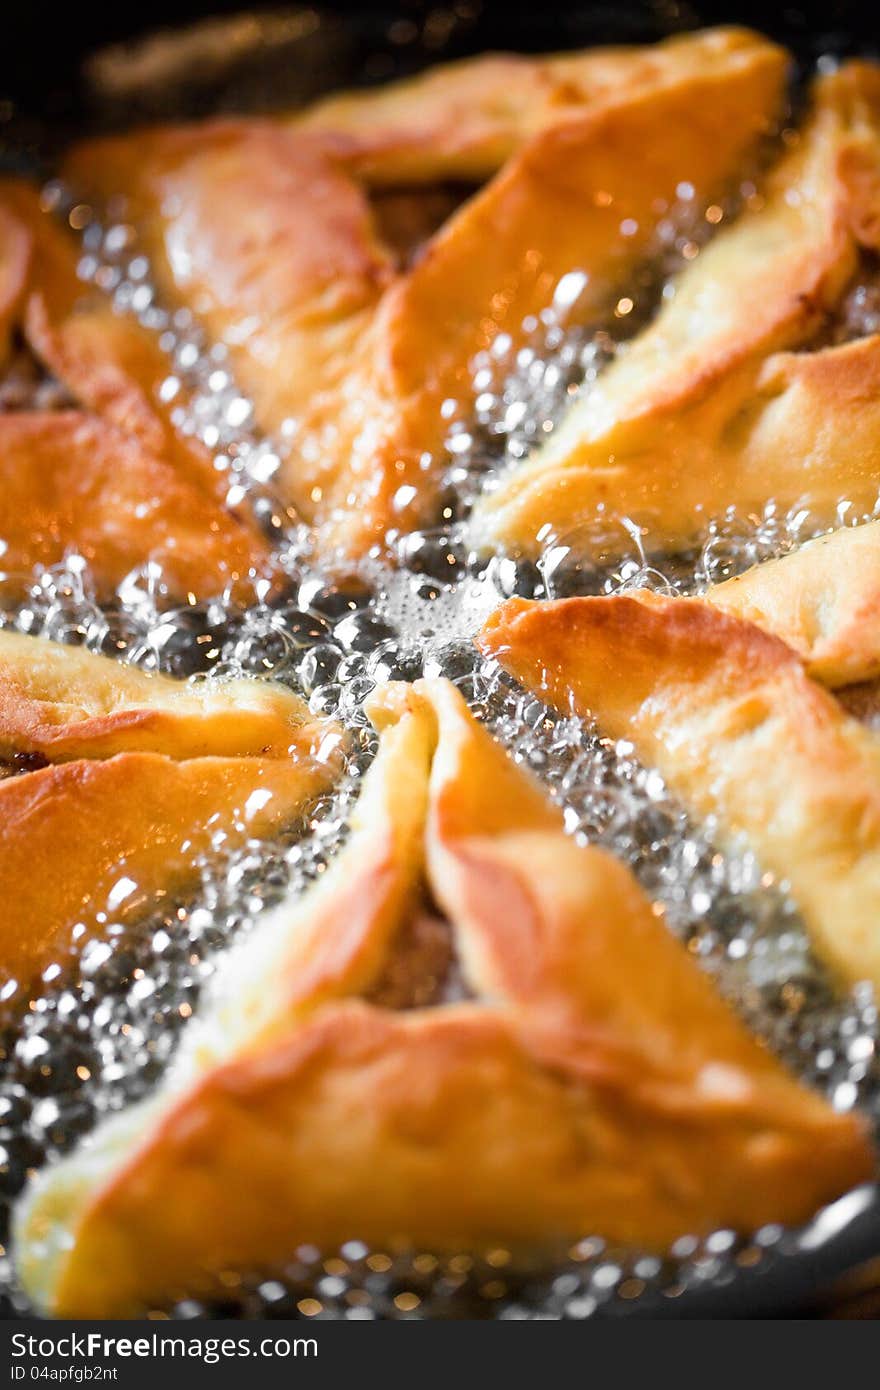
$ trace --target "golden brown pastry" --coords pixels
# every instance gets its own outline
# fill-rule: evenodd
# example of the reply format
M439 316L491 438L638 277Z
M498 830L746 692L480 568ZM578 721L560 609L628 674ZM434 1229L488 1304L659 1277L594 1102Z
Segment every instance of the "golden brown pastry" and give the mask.
M834 689L880 677L880 521L853 528L842 528L815 539L783 557L754 566L742 575L710 587L703 596L719 609L740 616L782 638L802 659L810 676Z
M51 372L65 384L79 403L139 440L152 453L170 459L204 489L222 501L222 480L212 467L209 452L198 440L173 428L169 407L159 391L170 370L168 355L159 347L158 336L140 325L134 316L115 312L109 296L81 281L76 270L82 250L76 237L42 209L39 192L21 179L0 180L0 209L16 226L16 244L23 236L27 246L26 272L18 306L21 331L29 346Z
M835 698L809 677L797 652L763 629L698 599L666 599L645 591L602 598L580 598L534 605L516 599L498 609L483 629L479 644L527 687L560 708L594 715L603 733L632 742L641 760L658 768L672 790L700 815L716 817L723 835L743 835L763 866L788 884L818 952L846 983L867 979L880 988L880 735L850 717Z
M382 735L380 752L364 786L353 835L322 881L298 902L283 902L227 960L214 994L193 1021L175 1069L156 1097L102 1126L93 1139L37 1180L17 1213L15 1246L20 1276L39 1307L66 1316L124 1315L184 1291L209 1289L218 1270L280 1261L305 1240L327 1249L349 1238L461 1250L491 1242L549 1251L586 1230L660 1249L683 1232L800 1219L872 1171L863 1122L838 1113L793 1080L732 1014L683 947L669 934L627 870L602 851L576 846L542 792L475 723L447 681L385 688L371 708Z
M70 945L71 931L80 922L91 934L110 897L114 914L130 915L199 878L198 860L221 840L228 846L293 820L309 799L324 791L336 771L337 730L310 718L303 702L282 687L248 680L197 686L142 672L82 650L0 630L0 900L0 979L26 986Z
M280 488L306 519L322 528L325 544L358 556L392 529L429 517L444 466L445 401L471 402L470 361L503 331L521 342L523 318L545 307L560 276L577 267L590 273L579 313L602 312L650 247L659 220L686 176L698 200L721 196L742 170L780 106L787 58L777 47L742 31L726 30L670 41L655 48L525 65L529 80L475 111L459 142L448 134L474 74L458 68L445 90L441 74L375 97L370 118L363 97L344 98L293 121L228 121L149 131L77 147L67 163L67 178L86 198L99 201L124 193L129 217L141 227L163 296L194 307L212 339L226 343L235 374L264 432L283 432ZM422 171L465 178L508 154L496 177L447 221L409 270L399 271L371 209L369 187L414 178L411 140L422 129Z
M733 504L743 516L774 498L780 510L804 504L832 521L841 498L869 511L880 483L880 338L873 336L835 346L820 346L848 285L860 275L860 255L880 250L880 65L852 62L815 82L811 116L793 147L771 171L756 202L682 270L656 320L626 347L564 419L547 444L483 499L473 519L472 536L477 545L518 547L534 553L548 527L560 535L600 515L627 516L646 528L652 548L675 549L691 542L706 522Z
M346 155L371 186L423 185L440 179L486 181L531 138L552 127L573 122L603 102L667 81L670 66L710 66L739 52L751 62L758 57L755 36L742 30L715 29L649 47L615 47L539 56L493 53L433 67L424 73L373 89L333 94L290 117L290 126L300 132L330 134L345 143Z
M23 337L34 354L89 413L34 411L0 415L0 538L6 567L22 569L58 563L71 548L85 555L101 593L110 591L126 573L149 558L161 562L174 593L204 598L221 593L228 586L245 595L247 576L268 578L273 573L268 544L248 517L233 515L224 504L225 481L201 443L175 429L159 390L170 369L157 337L131 317L114 312L109 297L84 286L77 276L78 248L74 237L41 210L37 191L20 180L0 180L0 368L15 333Z
M162 577L172 594L202 599L230 591L245 598L253 592L251 577L272 579L273 571L265 541L164 458L149 452L136 437L125 434L102 418L77 411L0 413L0 531L4 570L30 571L35 565L53 566L74 550L89 562L89 576L100 598L106 597L131 570L151 559L162 565Z

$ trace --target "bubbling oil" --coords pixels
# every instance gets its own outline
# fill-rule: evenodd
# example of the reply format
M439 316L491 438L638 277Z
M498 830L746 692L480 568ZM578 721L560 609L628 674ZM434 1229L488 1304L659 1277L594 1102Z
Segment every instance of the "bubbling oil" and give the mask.
M272 482L296 422L273 440L259 434L251 404L237 388L223 345L211 344L189 311L160 304L135 228L120 220L107 224L51 183L45 207L83 230L80 278L156 334L169 362L160 393L178 429L201 438L227 480L229 505L249 507L262 524L288 577L280 599L256 585L248 604L227 595L180 606L151 560L131 572L110 602L98 603L85 560L74 554L52 569L0 578L0 625L70 643L149 669L208 683L242 675L281 681L309 701L312 712L342 721L352 734L342 780L282 835L230 849L220 841L198 864L199 883L185 902L163 902L134 926L119 923L108 903L102 932L49 967L32 999L6 990L0 1113L5 1213L33 1169L67 1150L103 1116L146 1094L161 1076L220 954L285 893L304 893L343 845L353 806L377 742L362 705L379 681L445 675L459 688L472 711L562 807L567 831L579 842L601 844L631 866L673 930L760 1036L841 1111L857 1106L880 1122L877 1010L869 986L836 995L813 955L794 904L743 844L719 850L713 824L695 825L656 772L639 764L630 745L606 740L586 722L551 712L473 648L472 635L502 598L617 592L634 587L689 594L800 544L828 526L802 508L782 514L770 499L761 515L713 517L687 554L664 556L628 518L603 519L570 535L547 535L539 557L473 555L464 540L464 524L474 500L535 447L668 293L669 276L755 188L747 184L728 205L698 210L685 184L658 230L654 261L600 323L578 324L579 269L563 277L546 312L525 324L518 344L502 339L471 363L472 406L450 402L437 525L393 538L393 565L374 553L344 582L320 560L311 531L275 493ZM515 1270L507 1251L444 1257L369 1250L354 1239L338 1252L299 1250L281 1270L228 1272L228 1311L245 1316L426 1316L461 1312L500 1317L589 1316L614 1300L666 1295L732 1278L738 1268L786 1258L812 1236L770 1226L757 1233L717 1232L701 1242L685 1233L664 1259L608 1248L599 1234L585 1233L553 1270ZM26 1308L8 1257L0 1274L11 1307ZM852 316L871 316L875 301L854 287ZM190 1300L173 1310L177 1317L202 1315L206 1306ZM867 519L842 499L839 525Z

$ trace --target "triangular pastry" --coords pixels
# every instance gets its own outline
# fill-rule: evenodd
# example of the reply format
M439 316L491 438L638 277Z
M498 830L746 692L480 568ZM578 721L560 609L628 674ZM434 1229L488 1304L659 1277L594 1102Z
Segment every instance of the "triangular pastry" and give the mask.
M199 876L198 862L220 841L227 847L295 820L311 799L325 790L337 772L338 729L311 718L303 701L282 687L250 679L192 686L164 676L148 674L86 651L7 631L0 631L0 978L27 986L70 945L72 928L81 925L92 935L110 898L112 913L130 916L171 891L182 892Z
M851 717L839 700L806 674L801 655L777 636L702 599L666 598L644 590L602 598L577 598L548 603L508 602L487 621L479 644L531 690L561 709L593 714L603 734L631 742L642 761L657 767L669 785L698 815L715 817L722 836L743 835L763 867L788 884L818 952L847 984L867 979L880 989L880 734Z
M0 414L0 539L6 542L4 565L19 569L55 564L74 548L89 561L92 577L104 595L130 571L150 558L161 563L173 592L205 599L230 587L244 594L247 576L267 578L272 572L268 544L248 517L233 515L224 504L225 483L203 445L175 428L161 391L171 365L156 336L130 316L114 312L109 296L85 286L77 276L77 240L41 209L38 192L20 180L0 180L0 366L18 336L89 414L71 411Z
M599 849L578 846L563 831L561 813L473 719L448 681L385 687L371 704L382 744L362 790L352 836L322 880L300 900L281 903L231 955L184 1037L181 1054L158 1095L101 1126L94 1137L35 1181L16 1215L15 1249L20 1277L40 1308L65 1316L121 1316L187 1292L210 1290L223 1269L271 1265L305 1241L327 1250L348 1239L450 1250L496 1243L549 1253L586 1231L660 1249L681 1233L801 1219L872 1171L862 1121L836 1112L794 1080L749 1034L657 916L627 869Z
M781 512L797 503L833 521L841 499L870 510L880 485L880 336L823 346L848 288L880 249L880 65L854 62L814 82L811 113L793 146L770 171L757 198L680 273L654 321L630 342L566 416L545 445L510 473L479 503L470 526L474 544L536 551L551 533L562 537L598 517L628 517L645 528L651 549L672 550L691 544L709 521L733 506L744 517L773 499Z
M447 401L472 408L471 359L503 333L523 342L523 320L545 308L563 274L582 267L590 272L577 314L605 313L654 242L657 225L686 177L698 201L722 196L748 164L781 105L787 57L780 49L743 31L724 30L621 53L560 60L556 66L525 67L530 79L474 115L460 142L450 137L472 70L457 69L444 104L440 74L389 93L341 99L293 121L242 120L154 130L78 146L67 160L66 177L80 195L98 203L125 194L128 218L140 227L165 301L192 306L213 340L226 344L231 366L261 429L279 437L281 491L305 519L321 528L326 546L358 556L388 533L431 518L446 464ZM417 184L435 170L465 178L507 155L496 176L444 223L409 268L399 269L371 206L369 192L395 180ZM410 142L421 129L424 169L417 171Z
M27 230L0 200L0 370L6 369L12 351L14 330L27 281L31 248Z

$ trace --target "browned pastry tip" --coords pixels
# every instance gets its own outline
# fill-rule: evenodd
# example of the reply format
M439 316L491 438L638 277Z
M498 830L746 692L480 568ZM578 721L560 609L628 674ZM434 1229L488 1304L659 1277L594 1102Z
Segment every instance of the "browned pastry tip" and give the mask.
M832 523L842 497L857 509L870 510L880 482L880 336L828 345L828 332L845 296L878 248L880 183L880 65L854 62L816 80L807 122L739 214L674 278L671 298L564 417L549 439L478 503L470 528L474 544L538 551L549 530L577 546L579 529L605 519L626 517L644 529L655 551L686 547L729 506L746 516L773 501L779 511L805 506Z
M3 844L0 853L0 893L5 904L0 925L0 979L31 989L47 967L80 950L100 929L95 919L110 906L112 920L130 920L164 904L172 905L199 883L202 863L221 847L229 850L252 836L264 836L294 820L305 804L327 787L327 769L316 763L255 757L207 756L179 761L161 753L129 752L98 760L83 758L0 780L0 815L3 821Z

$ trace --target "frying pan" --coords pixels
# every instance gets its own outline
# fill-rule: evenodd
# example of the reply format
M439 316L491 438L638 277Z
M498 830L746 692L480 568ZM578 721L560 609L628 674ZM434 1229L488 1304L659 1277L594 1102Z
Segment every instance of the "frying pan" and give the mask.
M747 2L678 4L671 0L626 0L603 4L540 0L540 4L480 4L478 0L373 4L347 0L323 0L320 26L310 11L269 12L252 33L240 17L243 0L153 0L150 6L106 6L81 0L74 6L14 5L5 16L0 71L0 167L38 174L48 170L58 145L87 129L122 126L134 120L200 115L214 110L251 110L304 101L331 88L407 74L438 58L449 59L491 49L537 52L606 43L651 41L673 32L722 23L750 24L787 45L805 68L823 54L878 56L880 27L867 6L849 1L782 8ZM844 1197L762 1261L672 1298L649 1294L629 1302L611 1300L601 1310L611 1316L733 1317L790 1315L824 1307L833 1289L875 1273L880 1282L880 1186L870 1185ZM143 33L195 27L194 45L180 61L159 46L153 50L157 80L145 81L138 60Z

